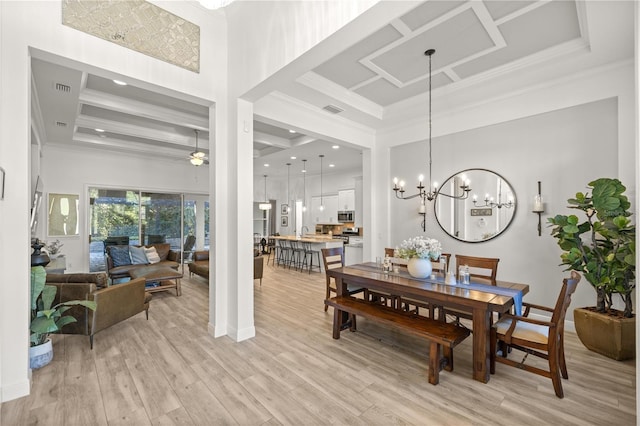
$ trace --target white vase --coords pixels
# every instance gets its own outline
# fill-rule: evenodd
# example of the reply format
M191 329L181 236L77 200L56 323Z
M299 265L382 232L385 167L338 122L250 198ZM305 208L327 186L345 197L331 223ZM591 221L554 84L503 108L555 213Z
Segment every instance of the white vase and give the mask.
M419 278L425 278L430 276L432 271L432 265L430 259L412 258L408 261L407 267L409 273L412 277Z
M52 360L53 356L53 352L52 343L51 339L47 339L47 341L41 345L35 346L29 348L29 352L30 368L35 369L40 368L48 364Z

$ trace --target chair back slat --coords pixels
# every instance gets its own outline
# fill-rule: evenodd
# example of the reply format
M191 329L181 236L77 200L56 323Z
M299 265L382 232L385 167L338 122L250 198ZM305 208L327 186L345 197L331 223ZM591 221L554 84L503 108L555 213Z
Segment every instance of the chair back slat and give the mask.
M460 255L456 255L456 276L458 280L460 279L459 274L459 267L465 265L469 266L470 276L473 279L479 281L485 281L492 285L496 285L497 268L500 260L499 258L491 258Z

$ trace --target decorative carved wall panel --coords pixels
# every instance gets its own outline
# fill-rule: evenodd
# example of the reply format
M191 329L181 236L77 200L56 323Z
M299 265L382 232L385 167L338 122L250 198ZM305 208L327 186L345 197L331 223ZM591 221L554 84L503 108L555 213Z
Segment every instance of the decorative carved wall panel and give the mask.
M146 1L140 0L114 1L79 0L62 0L62 24L161 60L199 73L200 41L200 27Z

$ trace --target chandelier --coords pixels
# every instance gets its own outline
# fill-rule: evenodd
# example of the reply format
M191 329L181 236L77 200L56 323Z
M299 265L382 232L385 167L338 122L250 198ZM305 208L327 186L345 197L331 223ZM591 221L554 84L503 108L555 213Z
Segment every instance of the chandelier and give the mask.
M265 196L265 201L259 204L259 209L262 210L270 210L271 208L271 204L268 199L267 194L267 175L264 175L264 179L265 183L264 182L265 192L264 190Z
M498 198L498 203L494 202L494 198L487 193L485 196L484 201L483 199L484 204L479 204L477 199L477 195L473 195L473 202L474 206L482 208L482 207L497 208L499 209L504 207L507 208L512 208L515 204L513 198L509 197L508 201L504 204L501 199L502 197L501 189L502 181L503 180L499 179Z
M452 195L442 192L442 188L438 188L437 182L432 182L432 113L431 109L432 103L432 56L435 52L435 49L429 49L423 53L429 57L429 76L428 81L429 105L428 116L429 132L428 139L429 145L428 149L429 159L429 186L425 187L423 183L424 176L420 175L418 179L419 181L417 186L418 192L409 196L405 196L405 182L396 178L393 179L393 188L396 198L406 200L420 197L421 201L419 208L419 214L426 215L426 201L433 201L436 197L440 195L455 199L463 200L468 198L471 190L469 179L462 179L462 183L459 187L461 191ZM423 231L426 226L423 221Z

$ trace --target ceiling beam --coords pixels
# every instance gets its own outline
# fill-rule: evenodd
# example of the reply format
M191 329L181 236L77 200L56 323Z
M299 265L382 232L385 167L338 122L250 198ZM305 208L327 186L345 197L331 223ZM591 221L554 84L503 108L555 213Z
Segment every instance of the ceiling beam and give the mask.
M85 89L80 93L79 102L89 105L136 116L155 120L209 133L209 119L192 114L146 103L128 98L124 98L90 89Z

